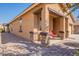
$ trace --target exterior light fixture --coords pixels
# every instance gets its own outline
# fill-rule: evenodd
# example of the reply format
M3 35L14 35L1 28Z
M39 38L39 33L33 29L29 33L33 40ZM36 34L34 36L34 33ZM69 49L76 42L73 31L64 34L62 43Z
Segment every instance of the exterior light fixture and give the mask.
M22 32L22 23L23 21L21 17L19 21L19 25L20 29L19 32Z

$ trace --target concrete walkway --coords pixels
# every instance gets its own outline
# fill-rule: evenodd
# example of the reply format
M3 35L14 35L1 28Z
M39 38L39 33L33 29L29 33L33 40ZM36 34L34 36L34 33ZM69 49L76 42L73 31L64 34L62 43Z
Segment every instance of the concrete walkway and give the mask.
M1 43L3 44L0 44L0 55L9 56L73 56L76 50L76 48L79 48L79 41L77 41L78 39L77 40L74 36L74 38L70 37L70 39L64 40L60 40L60 42L52 44L50 47L45 47L34 43L26 40L26 39L21 38L10 33L0 33L0 40L2 40ZM52 41L57 42L55 40ZM74 45L75 44L77 45Z

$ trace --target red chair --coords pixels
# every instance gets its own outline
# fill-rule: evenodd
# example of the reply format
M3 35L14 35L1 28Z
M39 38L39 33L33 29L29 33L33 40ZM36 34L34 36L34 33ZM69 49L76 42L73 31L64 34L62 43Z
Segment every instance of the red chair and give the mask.
M56 33L53 31L49 31L49 34L50 38L54 38L57 37Z

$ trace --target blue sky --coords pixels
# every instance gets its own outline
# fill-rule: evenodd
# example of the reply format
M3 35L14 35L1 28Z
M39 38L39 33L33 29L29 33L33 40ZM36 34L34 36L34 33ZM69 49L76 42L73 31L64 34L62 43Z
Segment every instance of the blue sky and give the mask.
M73 12L74 17L75 15L76 20L79 20L78 16L79 18L79 9L77 9L77 10Z
M5 23L6 23L10 22L13 18L19 14L29 6L32 4L30 3L12 3L14 4L10 3L0 3L0 24ZM75 17L79 15L79 9L74 12L72 13L76 16Z
M0 3L0 24L7 23L9 22L16 16L24 10L29 6L32 4L30 3L12 3L14 4L10 3Z

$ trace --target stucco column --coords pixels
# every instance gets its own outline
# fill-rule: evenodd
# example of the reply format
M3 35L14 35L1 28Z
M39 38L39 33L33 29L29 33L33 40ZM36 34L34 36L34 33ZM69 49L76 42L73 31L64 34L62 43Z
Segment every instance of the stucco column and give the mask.
M44 9L43 7L41 15L42 19L42 31L44 31L48 32L49 30L49 12L46 6L44 6Z
M64 16L63 19L63 25L64 37L65 39L65 35L66 31L65 32L66 25L65 27L66 23L65 25L66 20Z
M66 31L66 35L65 33L67 39L69 36L68 24L69 24L68 21L69 23L68 18L65 19L66 23L65 25L66 27L65 26Z
M44 5L44 6L41 13L42 23L42 31L45 32L49 32L49 13L48 9L46 5ZM49 40L48 39L48 33L44 39L43 37L41 44L42 42L48 44Z
M61 26L60 31L64 32L63 34L62 32L63 38L64 40L65 37L65 17L63 17L62 16L61 21L60 25L61 23L60 28Z

